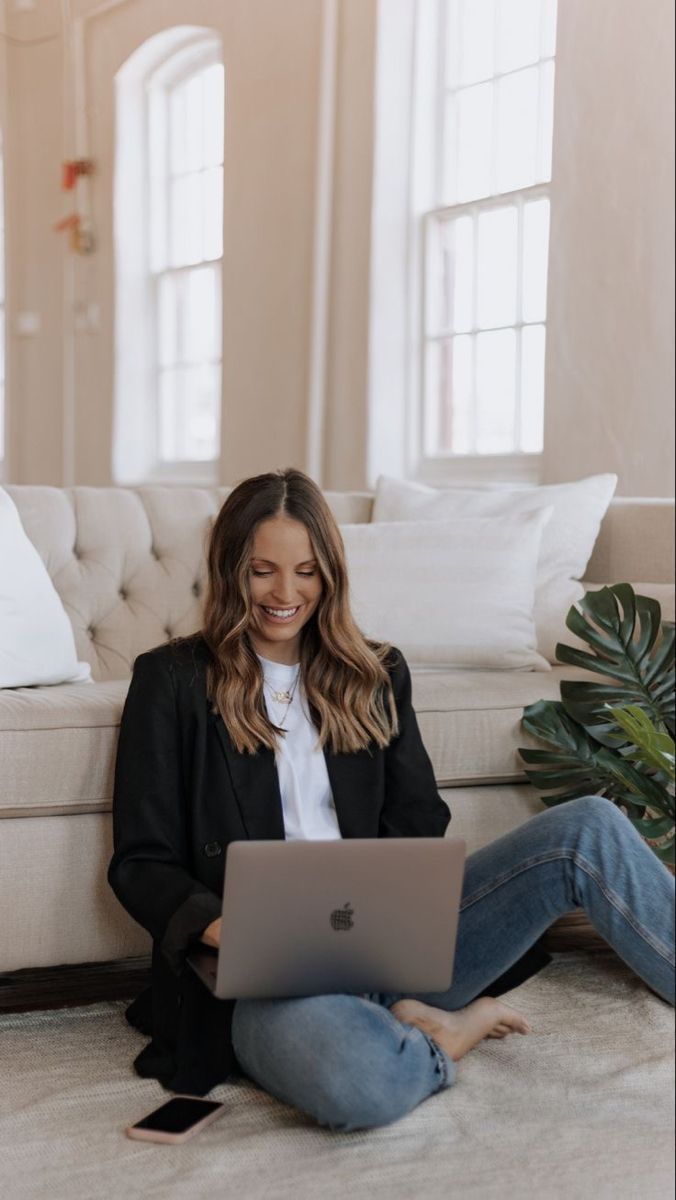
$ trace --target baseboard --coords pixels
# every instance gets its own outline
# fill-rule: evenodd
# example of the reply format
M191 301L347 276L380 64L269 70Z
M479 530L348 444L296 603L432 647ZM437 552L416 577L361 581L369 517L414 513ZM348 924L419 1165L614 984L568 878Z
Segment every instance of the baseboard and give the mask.
M132 999L151 983L151 957L147 955L116 961L83 963L41 968L29 968L11 972L0 973L0 1011L26 1011L92 1004L103 1000Z

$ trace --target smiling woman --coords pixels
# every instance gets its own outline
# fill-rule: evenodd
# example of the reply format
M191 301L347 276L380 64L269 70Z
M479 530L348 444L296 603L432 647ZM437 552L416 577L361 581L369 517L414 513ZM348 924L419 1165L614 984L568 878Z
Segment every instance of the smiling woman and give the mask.
M342 536L320 488L302 471L286 469L246 479L229 494L213 526L208 556L208 585L202 634L211 654L207 690L238 751L254 754L261 743L271 749L279 748L279 721L266 712L262 658L274 664L299 667L299 680L322 748L349 753L365 749L372 742L384 749L398 729L386 662L393 651L389 643L366 639L353 618L348 599L348 580Z
M252 622L248 635L257 652L277 662L294 663L299 660L301 632L318 606L322 590L322 579L306 527L300 521L284 516L275 516L261 523L255 532L252 550L250 591L252 606ZM276 554L277 562L267 556Z

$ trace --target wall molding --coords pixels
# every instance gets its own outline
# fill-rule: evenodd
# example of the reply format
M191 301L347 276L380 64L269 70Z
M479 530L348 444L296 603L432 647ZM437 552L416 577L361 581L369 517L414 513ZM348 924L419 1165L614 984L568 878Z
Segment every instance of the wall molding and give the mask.
M338 0L322 0L322 42L319 80L315 198L315 212L310 346L308 381L306 471L321 486L324 481L324 448L327 395L327 358L329 333L334 172L338 35Z

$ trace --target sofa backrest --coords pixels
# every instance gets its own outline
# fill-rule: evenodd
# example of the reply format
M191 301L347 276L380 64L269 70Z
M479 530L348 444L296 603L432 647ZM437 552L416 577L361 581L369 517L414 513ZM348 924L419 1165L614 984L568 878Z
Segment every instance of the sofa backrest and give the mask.
M201 626L201 598L205 585L205 547L214 517L231 489L149 486L134 488L73 487L64 489L27 485L5 485L19 512L26 533L40 553L73 626L78 657L89 662L96 680L128 677L136 655L172 637L189 634ZM587 574L589 583L629 581L660 585L674 582L673 501L620 499L612 502L603 524ZM372 492L324 492L338 523L358 523L370 521L373 499Z

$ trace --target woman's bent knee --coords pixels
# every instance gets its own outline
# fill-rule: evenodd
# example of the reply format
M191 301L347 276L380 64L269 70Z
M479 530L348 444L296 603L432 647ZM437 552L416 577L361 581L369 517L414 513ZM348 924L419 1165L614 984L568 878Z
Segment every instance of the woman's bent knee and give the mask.
M326 996L295 1000L237 1001L233 1015L232 1033L234 1050L241 1067L255 1082L282 1101L300 1109L322 1125L335 1130L348 1131L387 1125L405 1115L439 1086L442 1078L435 1074L428 1043L420 1031L406 1030L393 1016L369 1001L350 996Z
M571 829L578 833L586 830L607 829L610 825L617 824L623 829L622 822L626 822L627 818L615 804L604 796L596 795L588 795L564 802L549 811L556 812L564 827Z

